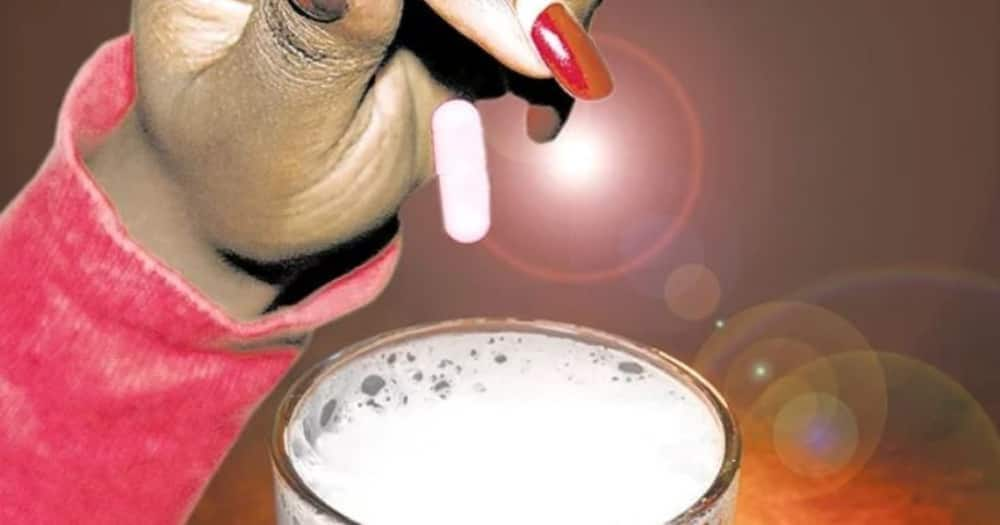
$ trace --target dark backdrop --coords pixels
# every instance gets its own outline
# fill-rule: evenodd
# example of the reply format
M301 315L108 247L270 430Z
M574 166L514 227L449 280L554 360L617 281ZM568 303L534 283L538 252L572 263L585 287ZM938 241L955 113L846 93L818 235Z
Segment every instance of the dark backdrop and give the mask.
M1000 177L998 120L998 6L990 0L813 1L761 0L756 2L619 0L607 2L597 26L602 32L624 36L646 49L684 84L701 117L706 145L704 189L689 226L699 232L707 267L724 267L719 318L847 273L868 273L864 285L842 286L815 300L859 326L875 347L919 357L961 381L996 421L1000 408L996 371L1000 365ZM433 191L423 191L405 209L406 249L398 277L376 304L322 331L298 370L345 344L394 327L433 320L482 315L541 317L586 324L666 347L688 361L713 329L713 318L687 324L673 318L662 300L650 300L621 278L586 286L545 282L512 269L481 248L462 248L442 238ZM75 71L100 42L127 30L127 0L86 3L53 0L45 2L3 2L2 13L0 157L8 164L0 178L0 203L9 200L31 177L50 147L58 105ZM266 523L272 515L266 439L276 400L266 401L209 490L193 521L197 523Z

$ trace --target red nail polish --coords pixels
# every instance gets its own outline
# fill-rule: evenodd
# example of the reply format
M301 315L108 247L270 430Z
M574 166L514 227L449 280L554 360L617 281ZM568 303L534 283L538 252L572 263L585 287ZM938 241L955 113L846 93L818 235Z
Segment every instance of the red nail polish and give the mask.
M348 7L347 0L290 0L291 5L301 14L318 22L327 23L333 22L343 17L346 12Z
M613 91L613 82L608 68L593 41L584 29L562 4L556 3L545 9L532 25L531 37L539 53L552 72L557 81L571 94L579 99L594 100L608 96Z

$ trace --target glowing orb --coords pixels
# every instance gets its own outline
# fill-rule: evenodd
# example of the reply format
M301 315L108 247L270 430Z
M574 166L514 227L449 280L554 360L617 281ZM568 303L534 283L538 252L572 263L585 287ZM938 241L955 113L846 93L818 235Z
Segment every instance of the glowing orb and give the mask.
M566 132L548 147L551 151L547 157L548 171L552 181L556 182L560 188L570 191L592 190L610 182L608 178L606 143L600 136L600 130L575 128Z
M668 278L665 287L665 297L670 310L679 318L689 321L697 321L705 319L712 315L718 307L721 296L721 286L718 278L713 271L703 265L689 264L680 267L673 271Z
M774 421L773 440L775 451L787 467L802 475L812 477L824 477L841 470L850 462L858 446L859 438L859 429L851 409L838 399L830 395L818 393L799 396L786 404L778 413Z
M616 93L601 103L578 103L560 137L548 145L531 144L525 136L525 104L509 97L481 105L491 153L490 164L494 185L494 227L483 246L493 255L519 272L548 281L584 284L620 278L646 266L675 241L687 225L700 195L705 156L702 125L693 103L680 81L649 52L616 35L597 37L616 78ZM653 211L670 218L641 243L624 253L608 249L635 220Z

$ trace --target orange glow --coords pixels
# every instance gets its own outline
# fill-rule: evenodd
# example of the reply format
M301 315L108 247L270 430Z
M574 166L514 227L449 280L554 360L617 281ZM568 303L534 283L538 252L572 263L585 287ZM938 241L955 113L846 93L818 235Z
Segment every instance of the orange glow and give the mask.
M845 524L850 525L991 525L1000 517L1000 440L993 422L973 397L955 381L930 365L898 354L876 353L886 386L885 420L874 444L860 432L866 425L863 417L853 420L859 405L837 401L825 394L802 404L793 400L791 413L779 413L773 422L759 411L742 413L745 449L737 523L753 525ZM838 428L832 448L822 450L812 458L808 447L793 447L791 453L781 448L795 442L801 423L819 415ZM844 354L828 359L840 378L860 363ZM874 450L869 454L853 453L850 467L841 466L852 450L868 445ZM802 466L820 468L804 472ZM774 424L774 433L767 431Z
M798 501L775 501L768 497L768 487L777 487L788 490L801 481L789 477L786 471L780 468L768 469L753 457L747 457L738 506L736 524L741 525L801 525L805 524L870 525L916 525L989 524L988 516L980 514L981 521L958 521L953 510L973 497L964 495L962 476L944 477L915 469L910 461L902 460L898 463L873 464L849 484L821 498ZM942 499L941 494L950 494L948 498ZM972 471L965 474L975 476Z

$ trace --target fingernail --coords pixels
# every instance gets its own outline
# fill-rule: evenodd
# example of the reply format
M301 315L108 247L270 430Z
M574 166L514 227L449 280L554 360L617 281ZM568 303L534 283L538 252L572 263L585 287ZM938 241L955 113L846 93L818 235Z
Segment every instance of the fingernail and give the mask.
M531 33L532 39L541 57L549 67L557 81L570 93L579 99L596 100L607 96L613 91L613 82L608 68L593 41L584 29L562 4L554 3L545 9L534 22Z
M546 143L551 141L557 137L562 127L563 121L556 109L550 106L531 105L528 109L526 119L526 126L529 137L537 143Z
M328 23L338 20L343 17L348 8L348 0L290 0L291 5L302 15L319 22Z

